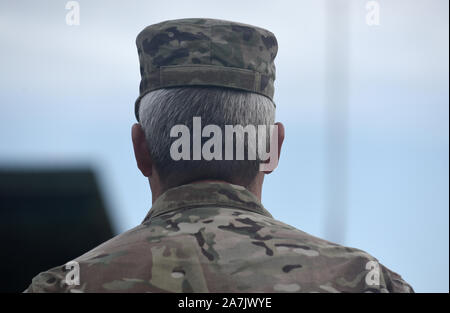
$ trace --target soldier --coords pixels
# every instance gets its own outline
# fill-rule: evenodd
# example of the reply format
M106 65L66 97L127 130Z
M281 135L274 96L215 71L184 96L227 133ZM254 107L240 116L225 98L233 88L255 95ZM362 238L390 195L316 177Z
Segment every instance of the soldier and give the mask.
M140 95L135 104L135 113L139 123L132 126L132 137L138 169L148 178L152 194L152 208L140 225L106 242L74 260L69 264L51 269L36 276L26 292L413 292L412 288L398 275L379 263L375 258L361 250L345 247L317 238L274 219L260 202L264 176L274 168L260 171L261 165L274 160L263 158L259 150L255 159L251 157L251 152L256 150L250 139L258 136L258 145L266 140L260 136L263 129L255 128L257 133L236 131L232 140L233 144L244 138L244 146L247 150L246 158L240 159L234 151L231 159L221 157L228 154L226 138L213 145L207 145L210 136L226 129L225 125L274 125L275 105L273 101L275 73L274 59L277 53L277 40L271 32L254 26L220 20L206 19L182 19L163 22L147 27L138 36L136 41L139 55L141 76ZM196 132L195 117L200 118L203 125L211 125L201 131L202 137L174 147L174 139L181 134ZM270 139L277 151L269 158L278 158L285 135L282 123L277 123L277 130Z

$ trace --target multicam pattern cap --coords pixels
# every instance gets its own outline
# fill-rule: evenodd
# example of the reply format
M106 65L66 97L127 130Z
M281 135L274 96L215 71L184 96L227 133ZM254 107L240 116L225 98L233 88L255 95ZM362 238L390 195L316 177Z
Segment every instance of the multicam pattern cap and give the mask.
M136 42L140 63L140 70L142 79L140 85L140 93L135 105L135 111L138 121L139 103L141 98L150 91L162 88L181 86L213 86L233 88L261 94L272 99L274 94L275 67L274 62L278 48L276 38L273 33L261 28L244 24L222 20L199 18L166 21L146 27L137 37Z

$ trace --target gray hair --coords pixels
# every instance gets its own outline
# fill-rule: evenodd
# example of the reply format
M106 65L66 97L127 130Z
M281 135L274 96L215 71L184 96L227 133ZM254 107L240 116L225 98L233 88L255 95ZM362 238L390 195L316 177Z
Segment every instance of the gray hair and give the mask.
M176 125L186 125L192 134L193 117L201 117L202 127L209 125L218 125L223 131L225 125L254 125L257 129L257 125L273 125L275 116L275 105L269 98L255 93L219 87L178 87L161 89L150 92L142 98L139 110L140 124L144 130L150 154L157 170L164 188L169 188L198 180L211 179L222 180L241 185L248 186L253 182L259 170L260 159L257 154L256 160L247 159L241 160L173 160L170 154L170 148L174 139L170 137L171 128ZM248 150L248 142L244 141L245 149Z

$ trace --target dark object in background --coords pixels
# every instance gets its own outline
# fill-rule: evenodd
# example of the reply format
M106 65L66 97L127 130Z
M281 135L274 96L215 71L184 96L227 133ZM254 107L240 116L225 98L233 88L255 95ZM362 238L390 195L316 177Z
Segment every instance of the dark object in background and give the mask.
M94 173L90 169L34 170L9 170L0 170L0 236L2 244L0 255L0 292L23 292L29 285L33 277L39 273L53 267L61 265L84 253L112 237L113 233Z

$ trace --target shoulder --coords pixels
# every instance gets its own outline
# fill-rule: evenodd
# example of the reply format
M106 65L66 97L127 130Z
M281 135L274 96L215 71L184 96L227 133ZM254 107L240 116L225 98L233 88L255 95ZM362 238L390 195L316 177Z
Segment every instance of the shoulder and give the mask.
M265 246L275 251L274 256L279 256L279 267L285 266L286 262L301 264L301 269L298 273L298 279L305 287L303 291L338 292L362 292L403 293L414 292L413 288L398 274L387 268L374 256L363 250L338 244L316 237L277 220L269 219L263 219L267 224L267 230L259 232L268 234L272 237L264 242ZM307 276L313 277L313 282L309 285ZM277 271L275 262L272 271Z
M139 226L112 238L82 255L62 265L54 267L35 276L29 286L24 292L27 293L39 293L48 292L52 293L65 292L83 292L93 280L91 277L98 279L101 272L102 279L107 279L107 276L117 271L117 261L122 261L136 257L136 251L142 254L144 250L137 247L145 240L145 225L139 225Z
M32 279L32 282L24 292L27 293L46 293L44 292L53 293L68 291L65 284L65 276L63 266L59 267L56 267L40 273Z
M386 288L388 292L397 293L414 293L414 290L411 285L406 282L400 275L395 272L392 271L383 265L381 265L381 269L382 273L386 286Z

